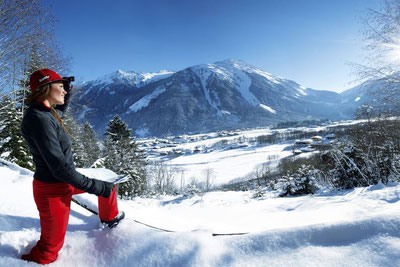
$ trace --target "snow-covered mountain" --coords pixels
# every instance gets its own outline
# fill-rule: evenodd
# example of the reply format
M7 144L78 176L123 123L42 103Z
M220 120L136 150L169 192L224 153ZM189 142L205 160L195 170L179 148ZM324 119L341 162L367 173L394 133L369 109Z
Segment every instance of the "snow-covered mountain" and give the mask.
M394 81L388 78L381 78L383 79L369 80L361 84L343 92L341 94L342 97L341 108L344 112L349 113L354 112L357 107L361 105L366 104L380 110L389 110L393 113L399 113L398 109L400 101L400 84L398 79ZM392 109L394 108L398 111Z
M74 109L77 114L79 119L85 119L97 125L97 123L92 119L97 116L109 116L107 115L121 113L116 109L120 104L121 100L125 99L136 92L137 89L170 76L174 73L172 72L164 70L157 73L148 73L126 72L119 70L115 72L101 77L93 81L90 81L78 84L73 103Z
M243 62L236 60L226 60L215 63L193 66L174 73L166 71L150 74L119 71L90 82L85 83L79 87L75 95L74 103L75 111L80 119L89 121L99 133L103 133L109 120L117 113L134 131L136 135L143 136L177 134L263 126L286 120L297 120L323 118L336 119L351 118L351 114L346 113L338 108L342 100L341 95L330 91L322 91L306 88L293 81L275 76Z
M97 86L107 87L107 85L116 84L125 84L130 85L136 87L142 87L152 82L162 79L166 78L175 73L167 70L163 70L157 73L140 73L132 71L126 72L122 70L117 71L103 76L99 78L94 81L86 82L80 85L91 88ZM89 88L88 92L91 90Z

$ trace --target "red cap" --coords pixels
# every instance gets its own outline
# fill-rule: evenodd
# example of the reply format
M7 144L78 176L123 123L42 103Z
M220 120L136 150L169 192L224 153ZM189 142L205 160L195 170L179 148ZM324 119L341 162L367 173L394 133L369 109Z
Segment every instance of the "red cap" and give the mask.
M42 69L33 73L30 77L30 89L32 92L38 88L49 83L57 81L63 81L66 79L61 78L61 76L55 72L49 69Z

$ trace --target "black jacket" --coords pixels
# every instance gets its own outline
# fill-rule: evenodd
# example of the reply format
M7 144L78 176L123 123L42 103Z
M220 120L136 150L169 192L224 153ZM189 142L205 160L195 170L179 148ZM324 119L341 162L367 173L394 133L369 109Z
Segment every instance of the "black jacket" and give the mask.
M99 196L108 197L113 189L113 184L95 179L91 179L76 171L74 165L70 139L68 135L51 112L51 109L40 102L33 102L24 115L21 126L21 132L27 143L31 152L35 166L34 178L43 182L52 183L66 182L74 187ZM59 115L66 111L68 105L70 94L65 95L65 104L55 108Z

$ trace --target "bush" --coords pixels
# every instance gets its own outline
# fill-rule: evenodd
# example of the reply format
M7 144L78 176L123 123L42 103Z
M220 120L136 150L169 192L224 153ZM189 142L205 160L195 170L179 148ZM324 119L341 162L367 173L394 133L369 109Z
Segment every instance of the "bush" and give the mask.
M291 175L284 176L280 179L277 182L274 186L274 189L279 191L279 196L283 197L289 195L300 195L313 194L319 189L318 184L318 179L320 175L319 171L314 169L310 166L302 165L297 171Z
M191 180L193 181L189 184L187 186L185 189L184 194L184 196L187 196L192 197L192 196L200 194L201 190L199 190L198 185L195 180Z
M315 153L308 157L288 157L284 158L279 162L278 167L278 171L281 175L286 175L290 176L293 174L297 173L299 169L303 166L311 166L315 169L318 169L323 170L326 166L325 167L326 164L321 157L321 154L317 153Z
M254 194L253 193L253 198L261 198L265 196L265 192L263 187L261 186L257 186L257 187Z
M388 181L398 180L399 177L398 172L399 171L398 156L390 157L382 151L374 156L370 155L371 151L364 151L353 144L350 143L345 146L331 151L325 155L325 159L328 165L334 164L334 168L328 171L328 175L331 179L332 184L337 188L342 189L350 189L356 187L361 187L378 184L379 183L387 184Z

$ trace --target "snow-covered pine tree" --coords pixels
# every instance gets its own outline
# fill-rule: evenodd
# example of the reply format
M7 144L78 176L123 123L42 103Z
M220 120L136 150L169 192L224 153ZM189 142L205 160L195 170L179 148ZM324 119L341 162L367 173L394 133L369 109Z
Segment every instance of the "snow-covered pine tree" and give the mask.
M320 175L320 171L316 170L311 166L302 165L296 172L290 175L285 175L280 179L277 182L274 186L274 189L278 190L279 196L283 197L289 195L298 195L313 194L319 189L318 182L318 178Z
M118 186L118 194L122 197L131 197L144 194L147 188L147 178L145 166L146 164L144 153L138 149L137 143L131 138L131 131L126 124L118 116L114 116L114 118L110 120L105 134L106 138L104 145L105 149L104 154L104 163L105 167L119 174L125 174L130 176L130 179L126 182Z
M20 132L21 117L12 101L9 97L5 97L1 102L0 107L0 119L1 123L0 130L0 136L1 140L0 145L0 157L15 163L22 167L24 167L33 170L33 164L32 159L25 141L21 135Z
M6 145L9 141L11 137L10 138L9 125L10 121L9 119L12 115L11 108L15 106L14 105L11 100L8 96L4 96L0 104L0 157L6 158L4 157L7 156L3 153L6 151Z
M74 156L74 161L76 166L79 167L84 167L85 157L86 156L84 150L85 144L82 139L82 125L76 122L76 121L72 116L72 114L68 111L64 115L62 119L65 126L68 130L71 142L71 145Z
M90 167L101 157L100 148L97 142L96 136L91 126L88 122L86 122L83 127L83 129L81 139L82 143L84 144L83 149L84 154L83 161L83 166L86 167Z
M32 158L27 145L20 132L20 125L22 120L23 114L27 107L26 98L30 94L29 85L29 77L31 73L39 67L40 63L39 57L36 50L32 50L28 61L24 61L22 76L18 76L17 73L14 73L12 85L13 89L11 92L13 99L6 97L2 100L1 111L2 123L1 132L2 142L0 150L0 156L23 167L33 170L33 165Z
M199 194L202 191L197 187L199 187L199 183L198 183L196 178L192 176L191 181L186 187L184 191L184 196L191 196Z

